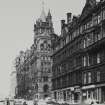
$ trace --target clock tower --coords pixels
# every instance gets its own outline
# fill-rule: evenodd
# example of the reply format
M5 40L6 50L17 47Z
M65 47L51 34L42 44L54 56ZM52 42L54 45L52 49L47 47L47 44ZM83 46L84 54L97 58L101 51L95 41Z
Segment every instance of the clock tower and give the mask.
M52 72L51 68L52 66L52 62L51 57L50 57L52 52L51 43L51 38L52 34L54 34L53 24L52 21L52 17L50 11L50 9L47 15L46 15L43 7L42 12L39 19L38 19L34 25L34 44L36 48L36 54L37 58L35 70L36 76L35 82L36 80L35 85L36 83L35 99L40 100L38 99L43 99L47 97L50 97L51 95L51 89L52 85L51 82Z

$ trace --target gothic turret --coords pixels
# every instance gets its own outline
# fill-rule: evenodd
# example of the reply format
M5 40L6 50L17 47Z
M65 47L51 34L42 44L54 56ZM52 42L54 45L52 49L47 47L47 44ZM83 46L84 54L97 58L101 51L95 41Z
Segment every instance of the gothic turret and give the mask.
M47 17L50 19L52 19L51 13L49 8L48 15Z
M52 33L54 33L53 25L52 21L52 17L50 11L50 9L47 16L46 15L44 9L45 8L43 8L39 19L36 21L36 24L34 24L34 31L35 35L40 35L44 33L48 33L50 35Z
M47 20L50 26L52 25L52 17L50 11L50 9L47 16Z
M36 67L35 68L37 71L36 82L37 80L36 84L38 85L34 86L38 88L34 91L36 91L35 96L36 98L37 96L39 97L35 99L41 98L44 99L44 98L52 96L51 95L51 85L52 87L51 80L52 73L51 69L52 61L50 57L50 56L52 52L52 40L54 31L53 27L52 18L50 11L49 11L47 15L45 13L44 8L43 8L39 19L36 22L34 26L34 31L35 35L34 38L34 42L36 58L37 61L35 63Z

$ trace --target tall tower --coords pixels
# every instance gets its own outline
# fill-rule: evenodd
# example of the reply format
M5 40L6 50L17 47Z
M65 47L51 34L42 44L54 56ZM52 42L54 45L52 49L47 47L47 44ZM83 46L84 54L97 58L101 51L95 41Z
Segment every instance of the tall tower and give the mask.
M36 90L38 91L35 91L35 99L43 99L47 97L50 97L51 93L51 80L52 72L51 68L52 64L52 60L51 60L50 56L52 52L51 43L51 34L55 33L54 32L52 20L52 15L51 17L50 9L47 16L46 15L43 7L42 12L39 19L38 19L34 25L34 44L36 48L36 53L37 59L36 68L37 74L35 78L36 78Z

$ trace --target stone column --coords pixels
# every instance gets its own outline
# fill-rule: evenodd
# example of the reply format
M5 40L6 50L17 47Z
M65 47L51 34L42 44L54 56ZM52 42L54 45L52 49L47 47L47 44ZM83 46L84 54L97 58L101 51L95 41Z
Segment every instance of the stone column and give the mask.
M74 93L72 93L72 103L74 103Z
M99 92L97 87L96 92L96 99L99 100Z
M80 90L80 95L79 93L80 100L80 104L82 102L82 98L83 94L82 96L82 90Z
M86 92L86 97L88 100L88 89Z
M102 98L101 88L100 86L99 91L99 102L103 101L102 100L102 99L101 96Z

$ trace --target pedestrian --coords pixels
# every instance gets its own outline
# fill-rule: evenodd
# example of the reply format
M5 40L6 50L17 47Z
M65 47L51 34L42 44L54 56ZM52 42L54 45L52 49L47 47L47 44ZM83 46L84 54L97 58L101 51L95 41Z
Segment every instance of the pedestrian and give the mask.
M90 105L93 105L94 104L93 100Z
M10 103L8 99L7 101L7 105L10 105Z

